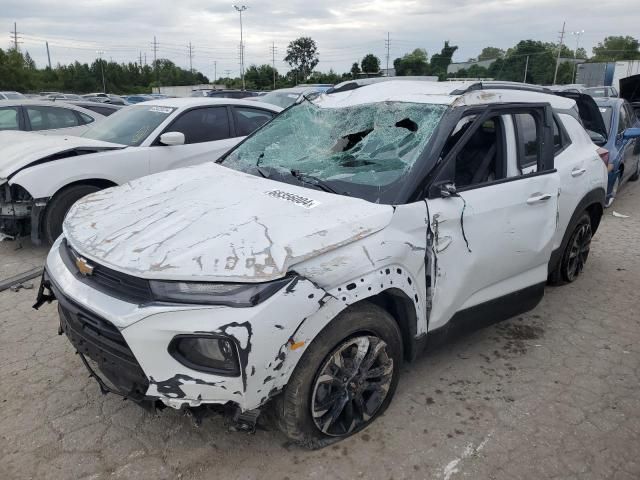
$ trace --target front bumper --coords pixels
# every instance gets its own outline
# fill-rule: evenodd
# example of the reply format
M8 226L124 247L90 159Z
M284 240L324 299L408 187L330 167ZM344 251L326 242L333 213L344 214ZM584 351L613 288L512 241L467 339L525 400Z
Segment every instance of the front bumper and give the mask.
M60 255L60 238L54 245L47 259L44 280L50 282L53 293L58 300L62 328L78 352L93 360L99 371L123 395L140 402L159 401L174 408L195 407L205 404L237 404L242 411L257 409L285 385L304 348L289 349L298 340L295 335L303 321L317 312L323 303L316 301L327 293L307 280L301 279L291 288L284 288L256 307L240 308L152 303L140 305L121 300L93 288L79 279L80 274L69 269ZM234 377L210 374L190 369L176 360L167 349L174 336L207 333L225 334L237 343L241 375Z

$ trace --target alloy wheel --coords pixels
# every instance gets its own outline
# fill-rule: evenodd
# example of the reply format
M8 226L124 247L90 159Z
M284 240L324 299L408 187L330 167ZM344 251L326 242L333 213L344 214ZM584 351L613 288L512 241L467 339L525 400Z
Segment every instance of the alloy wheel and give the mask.
M385 401L392 381L393 371L393 360L387 351L387 343L372 334L350 338L336 348L328 357L317 374L312 394L311 411L314 423L319 430L330 436L344 436L362 427L369 422Z
M586 263L589 254L592 235L591 226L587 222L578 228L574 235L569 254L568 264L567 265L567 281L573 281L582 271Z

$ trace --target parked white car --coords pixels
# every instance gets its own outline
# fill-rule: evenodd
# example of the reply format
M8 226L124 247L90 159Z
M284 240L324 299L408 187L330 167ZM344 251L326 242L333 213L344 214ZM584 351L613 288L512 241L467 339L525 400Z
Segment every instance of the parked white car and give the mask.
M32 240L37 243L42 239L51 244L62 232L62 221L72 204L83 196L148 174L214 160L282 110L278 107L228 99L185 98L152 101L124 108L98 123L79 137L40 136L22 132L0 132L0 232L12 236L31 234Z
M549 273L558 269L566 282L580 274L604 206L607 168L581 124L575 101L552 95L484 84L389 81L300 101L216 162L154 175L91 195L75 204L64 222L64 233L50 250L36 306L58 299L61 327L103 388L149 406L192 409L198 418L206 407L224 409L238 427L252 429L261 410L270 405L285 435L306 446L319 447L362 430L387 408L395 391L402 362L412 360L433 336L454 324L495 322L533 308L541 300ZM565 185L566 170L576 186ZM551 260L558 247L559 266ZM582 199L564 193L581 191ZM585 174L571 175L578 165Z
M80 135L86 131L92 123L105 117L101 114L78 106L61 102L53 102L49 100L12 99L8 100L0 100L0 131L30 131L50 135Z

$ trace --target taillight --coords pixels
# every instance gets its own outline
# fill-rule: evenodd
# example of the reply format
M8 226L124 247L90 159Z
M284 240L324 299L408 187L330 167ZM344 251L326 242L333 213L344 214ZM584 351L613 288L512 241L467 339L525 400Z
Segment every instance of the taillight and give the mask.
M598 147L597 152L603 162L604 162L605 166L609 167L609 152L606 148Z

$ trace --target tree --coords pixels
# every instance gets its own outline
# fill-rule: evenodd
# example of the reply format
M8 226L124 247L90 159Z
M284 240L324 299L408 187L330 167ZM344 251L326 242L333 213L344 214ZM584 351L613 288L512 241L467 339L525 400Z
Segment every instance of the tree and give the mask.
M429 65L427 52L425 49L417 48L413 52L406 54L401 58L396 58L393 64L397 76L410 76L414 75L419 76L424 75L428 75L430 71L430 65Z
M448 65L451 63L453 55L458 48L457 46L450 46L449 41L445 41L442 49L439 54L434 54L431 59L431 66L432 74L437 75L442 80L446 78L447 70Z
M505 54L505 50L495 47L485 47L482 51L478 57L478 61L494 59L503 58Z
M304 81L312 72L315 66L319 63L317 46L314 40L309 37L301 37L291 42L290 42L287 48L287 55L284 59L297 73L300 80Z
M593 47L593 52L594 56L591 60L598 61L635 60L640 59L640 45L637 39L630 36L607 36L603 42L599 42L597 46Z
M351 75L354 79L357 78L358 74L361 73L361 70L359 66L358 62L354 62L352 66L350 71Z
M258 66L252 65L245 71L245 81L248 88L257 89L269 89L273 88L274 78L274 74L275 72L276 83L279 78L279 74L275 71L271 65L265 64Z
M360 64L364 73L369 73L369 74L373 73L377 74L380 70L380 59L372 54L367 54L362 60Z

